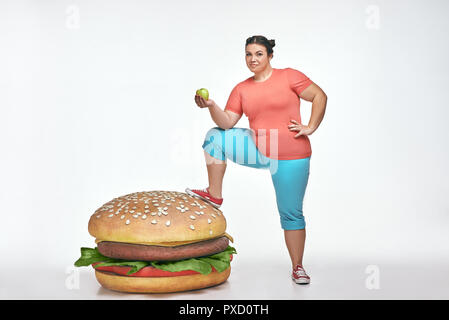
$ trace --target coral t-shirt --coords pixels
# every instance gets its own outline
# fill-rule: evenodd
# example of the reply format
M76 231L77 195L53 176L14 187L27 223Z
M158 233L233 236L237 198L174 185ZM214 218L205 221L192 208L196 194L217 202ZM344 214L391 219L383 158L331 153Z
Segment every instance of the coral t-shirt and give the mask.
M289 120L294 119L301 125L300 106L299 94L313 82L300 71L290 68L280 69L272 68L272 75L264 81L258 82L251 77L237 84L232 90L227 102L225 109L241 115L244 113L249 120L252 136L259 151L267 157L272 159L287 160L305 158L311 156L311 147L309 139L306 134L294 139L298 131L290 131L287 125L294 124Z

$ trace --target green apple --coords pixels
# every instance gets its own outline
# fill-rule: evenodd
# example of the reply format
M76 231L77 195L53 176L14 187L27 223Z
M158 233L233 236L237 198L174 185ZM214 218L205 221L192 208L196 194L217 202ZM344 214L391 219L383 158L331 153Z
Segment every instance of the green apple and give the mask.
M206 100L208 100L209 96L209 93L207 89L203 88L196 90L196 94L201 96Z

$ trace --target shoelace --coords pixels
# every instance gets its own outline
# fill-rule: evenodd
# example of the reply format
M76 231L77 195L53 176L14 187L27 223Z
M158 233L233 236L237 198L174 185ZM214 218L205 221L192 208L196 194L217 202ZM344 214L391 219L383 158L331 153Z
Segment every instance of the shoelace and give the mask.
M298 276L303 276L308 277L308 276L305 271L302 267L298 267L297 270L292 271Z

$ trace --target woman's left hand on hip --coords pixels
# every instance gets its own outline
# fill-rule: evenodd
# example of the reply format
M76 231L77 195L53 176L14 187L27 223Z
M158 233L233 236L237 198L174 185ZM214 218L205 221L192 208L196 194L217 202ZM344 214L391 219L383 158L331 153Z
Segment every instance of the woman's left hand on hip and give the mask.
M313 129L308 126L300 124L295 120L290 120L293 124L288 125L289 130L292 131L296 131L299 133L295 135L294 138L297 138L302 135L311 135L314 131Z

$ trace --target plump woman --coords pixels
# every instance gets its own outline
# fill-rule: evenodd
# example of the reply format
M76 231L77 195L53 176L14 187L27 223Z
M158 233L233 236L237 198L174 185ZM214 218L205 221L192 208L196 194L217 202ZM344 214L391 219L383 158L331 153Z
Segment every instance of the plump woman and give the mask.
M208 174L209 186L204 189L186 189L187 193L207 201L217 208L223 204L222 183L227 164L227 159L244 166L261 169L269 169L272 177L281 226L284 231L285 241L292 263L291 279L299 284L310 284L310 277L306 272L303 265L303 256L306 236L303 212L303 201L309 176L311 153L311 146L308 136L315 132L323 119L327 102L327 97L323 90L300 71L292 68L277 69L271 66L275 41L259 35L247 38L245 45L245 59L247 67L255 75L238 83L233 89L223 110L211 99L206 100L199 95L195 95L195 102L199 108L208 108L211 116L218 127L211 128L207 133L203 145ZM313 103L310 120L306 126L302 124L300 113L300 98ZM240 128L234 127L244 113L248 117L250 128Z

